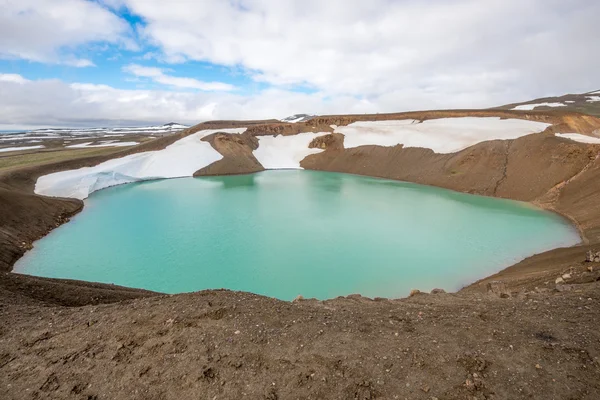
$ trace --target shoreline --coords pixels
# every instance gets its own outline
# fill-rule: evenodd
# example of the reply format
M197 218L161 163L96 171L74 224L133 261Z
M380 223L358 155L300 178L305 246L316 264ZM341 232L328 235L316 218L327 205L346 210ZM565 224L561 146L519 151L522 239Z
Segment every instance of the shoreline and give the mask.
M134 182L123 183L98 190L94 193L113 187L146 182L152 182L170 179L201 178L220 176L253 175L268 171L293 170L302 171L302 170L350 175L382 180L407 183L439 189L461 194L503 200L525 204L541 211L546 211L556 215L577 232L580 241L572 246L551 248L538 253L531 254L520 259L516 262L508 265L497 271L491 274L478 279L472 280L465 284L455 291L450 291L447 293L457 293L489 279L499 274L516 266L524 261L537 256L541 256L556 250L574 248L588 244L588 241L580 224L573 218L556 210L534 202L530 202L501 197L470 193L438 186L407 181L387 178L379 176L375 176L333 171L323 171L306 169L302 168L298 169L288 168L290 169L266 169L262 171L244 172L237 173L208 175L200 176L150 179ZM81 201L82 205L78 210L67 218L59 225L49 230L42 236L31 243L30 248L17 259L14 262L8 272L21 275L35 278L50 279L57 279L70 281L75 280L70 278L56 278L27 274L15 271L14 268L17 262L27 255L35 245L35 242L43 239L57 228L67 224L74 217L80 214L85 208L85 201L87 198ZM94 281L83 281L91 284L114 285L114 283L106 283ZM115 285L134 290L149 290L144 288L127 286ZM378 296L376 297L390 300L395 300L409 297L389 298ZM210 288L208 289L201 289L201 291L218 290L222 288ZM153 292L169 296L174 294L159 292ZM347 294L350 295L359 295L363 297L368 298L359 293ZM188 292L174 293L178 294L195 293L193 292ZM322 299L322 301L334 299ZM263 296L271 298L270 296Z
M567 204L560 204L564 192L589 182L596 182L598 158L600 146L581 143L555 137L554 132L572 130L590 133L600 125L600 119L577 113L551 112L527 112L488 110L442 110L374 115L321 116L307 122L293 124L264 121L217 121L202 123L176 134L152 140L128 149L111 151L88 157L60 159L51 163L27 165L0 173L0 201L3 194L15 198L7 205L20 208L23 200L36 203L37 211L20 210L23 218L28 219L33 215L45 218L46 222L36 223L30 222L30 228L13 222L12 235L0 241L1 249L8 249L8 256L0 257L0 269L11 271L16 262L32 244L82 210L84 204L80 200L44 197L33 193L38 177L51 173L96 165L107 160L146 151L160 150L180 139L206 129L224 129L243 126L248 129L239 135L220 133L203 138L224 158L194 173L193 177L246 174L263 170L252 154L257 135L290 135L301 132L323 132L323 138L328 140L319 144L323 152L307 156L300 164L302 169L351 174L429 186L468 194L523 202L558 215L575 228L580 238L580 243L572 247L581 249L600 242L600 197L594 192L579 200L577 191L569 193ZM369 146L346 149L341 144L339 135L328 133L332 124L339 126L364 120L459 118L464 116L514 118L545 122L553 124L542 133L528 135L516 139L484 141L456 153L439 155L428 149L416 148ZM506 267L502 272L519 265L520 262ZM548 253L549 251L531 256L523 261Z

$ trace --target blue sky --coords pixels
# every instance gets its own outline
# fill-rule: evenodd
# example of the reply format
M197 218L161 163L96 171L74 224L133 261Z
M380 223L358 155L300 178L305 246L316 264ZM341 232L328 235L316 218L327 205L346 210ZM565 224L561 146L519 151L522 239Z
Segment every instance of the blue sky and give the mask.
M426 2L411 0L332 0L325 2L314 0L201 0L197 1L119 0L4 0L0 16L0 129L53 125L67 126L137 124L177 121L187 124L209 119L244 119L281 118L293 113L346 113L387 112L419 109L488 107L540 97L600 89L596 71L600 56L590 50L600 38L594 17L600 14L600 2L589 0L566 2L555 0L433 0Z

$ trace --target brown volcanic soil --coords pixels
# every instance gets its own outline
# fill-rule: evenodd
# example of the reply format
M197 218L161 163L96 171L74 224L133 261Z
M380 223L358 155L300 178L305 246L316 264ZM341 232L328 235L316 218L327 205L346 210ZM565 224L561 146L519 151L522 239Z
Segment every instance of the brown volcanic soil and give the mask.
M209 142L224 158L196 172L193 176L226 175L245 173L251 173L264 171L263 167L258 161L253 154L253 150L258 149L258 140L256 137L246 133L237 135L237 134L217 133L201 139Z
M453 294L417 295L401 300L373 300L352 296L325 301L308 300L289 303L245 293L215 291L169 296L109 285L0 273L0 398L149 399L193 398L224 399L254 398L427 399L600 399L600 324L595 316L600 304L600 264L584 262L587 249L600 250L600 147L555 138L553 132L591 133L600 128L599 120L570 112L448 111L352 116L328 116L293 125L268 121L242 122L219 121L197 125L175 136L157 139L126 150L0 171L0 269L9 270L16 259L37 239L81 209L81 201L41 197L31 193L37 176L55 171L81 167L135 152L161 149L183 136L200 130L250 126L245 135L215 134L205 138L225 158L200 171L196 175L244 173L263 169L252 154L260 134L293 134L305 131L331 131L330 125L341 125L361 120L455 117L469 115L527 118L556 124L546 132L508 141L487 141L455 154L443 155L424 149L369 146L344 150L342 134L325 134L310 145L326 151L306 158L301 164L306 168L370 175L434 185L467 192L531 201L568 216L578 225L588 244L566 249L557 249L531 258ZM565 272L565 283L557 286L554 280ZM490 281L503 280L488 292Z

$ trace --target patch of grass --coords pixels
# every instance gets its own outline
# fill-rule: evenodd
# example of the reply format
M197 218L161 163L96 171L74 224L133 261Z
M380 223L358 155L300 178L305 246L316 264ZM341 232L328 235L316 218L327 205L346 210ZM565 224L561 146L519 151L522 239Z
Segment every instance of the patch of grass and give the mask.
M67 160L99 155L107 155L122 150L122 148L117 147L113 148L68 149L66 149L43 151L22 154L8 154L0 156L0 171L6 171L20 167L47 164Z

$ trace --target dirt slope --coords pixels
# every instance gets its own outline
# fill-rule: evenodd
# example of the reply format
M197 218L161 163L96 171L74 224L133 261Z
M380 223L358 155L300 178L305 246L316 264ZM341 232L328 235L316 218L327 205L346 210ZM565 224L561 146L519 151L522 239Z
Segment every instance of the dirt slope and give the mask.
M496 109L510 110L518 106L531 104L556 103L560 103L565 106L555 107L542 106L534 108L537 111L551 111L559 109L563 112L575 112L587 114L598 117L600 117L600 102L596 101L590 101L600 96L600 93L588 92L589 93L577 94L570 94L559 96L540 98L520 103L515 103L499 107Z
M600 397L600 333L594 311L600 307L599 284L578 285L577 292L553 293L529 293L506 299L480 294L460 294L418 295L406 300L374 300L353 296L326 301L285 302L245 293L221 291L139 299L121 303L80 308L22 306L0 307L0 386L6 399L250 399L567 399L594 400Z

